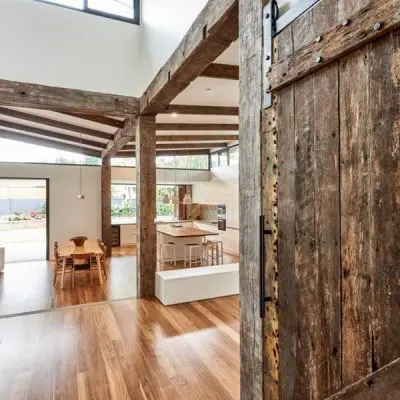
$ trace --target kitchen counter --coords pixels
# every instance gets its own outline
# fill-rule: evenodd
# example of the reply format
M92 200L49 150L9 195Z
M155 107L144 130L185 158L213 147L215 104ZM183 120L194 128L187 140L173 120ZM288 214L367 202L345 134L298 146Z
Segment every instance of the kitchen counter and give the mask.
M214 235L218 235L217 232L206 231L198 228L185 226L176 226L172 225L161 226L157 228L157 232L174 237L179 238L202 237Z

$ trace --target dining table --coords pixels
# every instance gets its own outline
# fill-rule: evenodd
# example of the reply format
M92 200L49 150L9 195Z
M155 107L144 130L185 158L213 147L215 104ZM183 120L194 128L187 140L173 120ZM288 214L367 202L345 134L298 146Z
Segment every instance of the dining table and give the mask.
M84 241L83 246L76 246L72 240L64 241L59 242L59 247L58 249L60 258L62 259L62 270L61 289L63 289L64 278L67 261L69 258L73 258L74 255L85 254L92 254L96 257L97 265L100 266L101 264L101 258L104 253L97 239L88 239ZM104 284L102 276L101 269L99 266L98 270L100 285Z

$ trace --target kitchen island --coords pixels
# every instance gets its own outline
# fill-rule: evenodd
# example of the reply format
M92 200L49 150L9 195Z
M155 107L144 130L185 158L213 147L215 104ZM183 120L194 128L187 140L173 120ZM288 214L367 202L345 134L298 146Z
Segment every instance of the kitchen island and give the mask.
M173 242L176 246L176 256L177 260L184 260L185 250L185 244L199 244L203 242L207 236L217 236L220 234L215 231L211 231L200 229L196 227L191 226L187 226L179 224L171 224L167 225L157 225L157 237L158 249L161 244Z

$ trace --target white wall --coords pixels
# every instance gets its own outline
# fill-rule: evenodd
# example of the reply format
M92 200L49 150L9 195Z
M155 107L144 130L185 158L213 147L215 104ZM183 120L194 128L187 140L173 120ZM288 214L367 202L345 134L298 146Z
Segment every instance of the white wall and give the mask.
M239 255L239 193L238 170L238 166L231 166L213 169L211 173L211 180L207 182L193 184L193 202L204 204L226 204L226 208L227 214L226 219L227 231L221 233L224 243L224 249L230 252Z
M226 204L227 208L227 226L234 228L239 228L239 194L238 171L238 166L231 166L213 169L211 173L211 180L208 182L193 184L193 203L212 204Z
M50 216L49 214L50 255L53 259L52 244L56 241L66 240L74 236L81 235L87 236L93 238L101 238L101 171L99 167L83 167L82 171L83 183L83 189L85 196L85 200L79 200L77 197L79 190L79 167L75 166L32 164L0 163L0 177L15 178L50 178L50 191L49 196Z
M140 96L160 68L172 53L207 0L142 0L142 22L140 26L84 13L31 0L0 0L0 47L2 58L0 65L0 79L21 81L79 89L134 96Z

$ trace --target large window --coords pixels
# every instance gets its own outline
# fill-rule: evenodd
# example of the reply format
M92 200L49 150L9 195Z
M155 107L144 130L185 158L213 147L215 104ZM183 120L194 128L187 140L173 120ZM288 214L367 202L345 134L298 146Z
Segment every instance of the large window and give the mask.
M233 165L239 165L239 145L234 145L234 146L227 148L211 153L211 168L223 167Z
M101 158L79 154L79 148L76 153L64 151L42 146L19 142L0 138L0 162L40 163L63 164L101 165Z
M189 156L158 156L156 159L156 164L157 168L186 169L205 170L209 170L209 159L208 155L193 155ZM136 166L136 158L111 158L111 166L128 167Z
M119 20L132 23L139 24L140 20L140 0L36 0L42 2L57 5L74 9L80 11L105 17Z
M112 166L121 167L135 167L136 165L136 158L111 158L111 164Z
M169 168L186 169L190 169L209 170L209 158L208 153L204 155L174 156L157 156L156 162L157 168Z
M112 184L112 193L111 212L114 223L126 219L127 221L134 219L136 216L136 185L129 184ZM173 185L157 185L156 190L156 214L157 218L168 220L169 219L173 219L175 215L175 205L171 204L171 200L178 188Z

